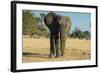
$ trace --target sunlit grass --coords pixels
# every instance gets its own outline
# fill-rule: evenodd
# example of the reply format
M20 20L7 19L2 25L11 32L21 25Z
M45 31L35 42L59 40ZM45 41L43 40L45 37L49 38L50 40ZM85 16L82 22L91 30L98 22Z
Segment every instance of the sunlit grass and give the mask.
M66 40L65 55L63 57L55 58L49 58L48 55L49 57L50 48L49 48L50 46L49 39L43 38L36 38L38 39L34 38L23 38L23 59L22 57L23 62L39 62L54 61L62 61L77 60L85 60L90 59L91 53L90 54L91 49L91 45L90 40L84 40L86 39L81 40L77 39L68 39Z

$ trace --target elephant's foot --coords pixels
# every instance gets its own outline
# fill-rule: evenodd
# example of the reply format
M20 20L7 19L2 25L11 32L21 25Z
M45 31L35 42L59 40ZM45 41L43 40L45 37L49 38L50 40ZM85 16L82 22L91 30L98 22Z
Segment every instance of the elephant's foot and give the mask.
M51 54L50 53L49 58L52 58L54 56Z
M54 55L53 57L53 55L49 55L49 58L58 58L59 56L58 55Z
M55 55L56 58L62 56L64 56L64 54L59 54Z
M50 53L49 58L57 58L63 56L63 54L59 55L51 55Z
M49 58L52 58L51 54L50 56L49 54Z
M56 55L55 54L55 58L58 58L60 56Z
M55 58L59 58L61 56L55 56Z
M63 54L59 55L61 56L65 55Z

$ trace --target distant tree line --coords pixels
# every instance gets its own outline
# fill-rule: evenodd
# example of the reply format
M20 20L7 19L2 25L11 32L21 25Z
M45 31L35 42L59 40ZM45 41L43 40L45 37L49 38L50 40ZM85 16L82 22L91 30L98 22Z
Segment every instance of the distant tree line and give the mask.
M80 29L76 28L75 29L71 34L70 32L69 36L70 38L74 38L83 39L90 40L91 39L91 35L89 31L81 31Z

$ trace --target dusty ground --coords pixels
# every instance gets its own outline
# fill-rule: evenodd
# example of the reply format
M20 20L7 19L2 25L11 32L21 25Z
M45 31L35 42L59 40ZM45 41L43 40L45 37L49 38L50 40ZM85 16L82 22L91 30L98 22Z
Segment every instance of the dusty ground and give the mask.
M38 39L34 38L23 38L23 55L22 60L24 63L29 62L38 62L53 61L61 61L76 60L83 60L90 59L90 54L91 56L90 51L91 51L90 47L91 49L90 44L90 40L84 40L86 39L81 40L77 39L67 39L66 42L65 55L63 57L55 58L49 58L48 56L50 51L49 48L49 39L43 38L38 38L40 39L36 38Z

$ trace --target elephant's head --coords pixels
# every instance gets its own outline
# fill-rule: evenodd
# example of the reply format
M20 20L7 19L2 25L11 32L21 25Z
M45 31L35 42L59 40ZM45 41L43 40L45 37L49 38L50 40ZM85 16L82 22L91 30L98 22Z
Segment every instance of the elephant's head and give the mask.
M69 17L67 16L62 16L55 13L51 11L52 12L50 12L44 17L44 21L46 25L50 28L50 31L52 29L53 31L53 27L56 31L58 27L59 28L62 30L65 29L66 33L69 33L71 26L71 21Z
M44 21L47 26L48 26L53 24L55 20L55 13L54 12L50 12L45 16Z

